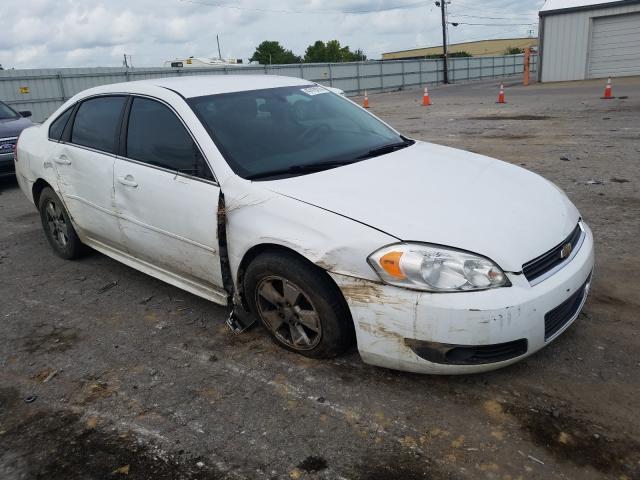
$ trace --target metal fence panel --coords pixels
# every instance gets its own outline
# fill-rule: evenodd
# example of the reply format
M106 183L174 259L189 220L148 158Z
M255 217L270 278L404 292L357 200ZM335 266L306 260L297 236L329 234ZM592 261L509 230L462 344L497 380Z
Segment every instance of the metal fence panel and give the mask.
M405 63L402 61L388 61L383 63L383 75L401 74L402 72L402 65Z
M294 66L273 66L269 68L269 73L273 75L287 76L294 77L300 77L300 68L298 64ZM229 73L235 73L234 71Z
M316 81L325 81L329 79L329 68L328 64L309 64L304 66L303 64L304 78Z
M299 64L292 65L208 67L179 69L169 68L125 68L115 67L15 70L0 70L0 99L18 110L32 110L34 121L43 121L70 97L86 89L105 84L175 76L268 74L297 77L340 88L348 94L387 91L440 83L444 80L444 65L442 60L426 60L375 61L344 63ZM522 73L524 66L523 54L514 56L451 58L449 64L449 76L451 81L462 82ZM531 55L531 72L537 72L538 56Z
M357 76L357 65L350 63L346 63L344 64L335 64L332 69L334 79L339 78L352 78Z

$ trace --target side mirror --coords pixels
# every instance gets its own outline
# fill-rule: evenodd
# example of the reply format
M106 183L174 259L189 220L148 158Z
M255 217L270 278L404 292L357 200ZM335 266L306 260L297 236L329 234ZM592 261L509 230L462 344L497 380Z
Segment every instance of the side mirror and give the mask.
M20 111L19 113L22 117L27 118L32 116L32 112L27 110L28 111Z

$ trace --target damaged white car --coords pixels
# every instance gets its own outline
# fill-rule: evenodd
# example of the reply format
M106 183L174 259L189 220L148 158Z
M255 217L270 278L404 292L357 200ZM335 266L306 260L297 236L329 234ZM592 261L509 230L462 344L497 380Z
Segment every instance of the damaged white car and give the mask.
M239 332L258 318L278 345L314 358L336 356L355 343L364 362L394 369L441 374L478 372L505 366L531 355L559 336L577 317L588 295L594 263L593 235L568 197L550 182L522 168L476 154L409 139L352 102L316 84L296 78L241 75L157 79L97 87L78 94L63 105L45 123L25 130L19 138L15 163L20 187L40 211L43 228L53 249L64 258L76 258L86 245L141 271L217 303L234 307L228 324Z

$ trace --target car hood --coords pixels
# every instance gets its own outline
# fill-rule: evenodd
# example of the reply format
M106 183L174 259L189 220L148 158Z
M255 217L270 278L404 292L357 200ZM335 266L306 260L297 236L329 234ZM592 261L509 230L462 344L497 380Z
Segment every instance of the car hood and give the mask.
M0 119L0 138L4 138L17 137L24 129L34 125L29 119L21 117L13 119Z
M454 247L483 255L497 262L505 271L520 272L523 264L539 256L562 242L572 231L579 220L579 213L564 193L549 181L525 169L481 155L433 144L420 142L397 152L327 171L263 183L269 190L345 216L384 232L404 241L426 242Z

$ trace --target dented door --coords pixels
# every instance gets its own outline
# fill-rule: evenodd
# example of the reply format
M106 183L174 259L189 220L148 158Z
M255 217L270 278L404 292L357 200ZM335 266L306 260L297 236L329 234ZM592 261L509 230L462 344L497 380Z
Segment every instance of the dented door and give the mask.
M70 215L82 234L94 241L119 249L122 245L122 238L113 204L113 171L117 144L116 133L120 127L120 121L126 101L125 96L100 96L86 100L80 104L74 117L69 137L66 141L50 144L48 163L55 168L60 193Z
M217 230L216 214L219 186L124 159L116 159L114 171L116 204L127 249L133 256L168 271L192 280L216 286L222 286L216 234Z
M127 248L132 255L159 268L189 280L221 288L222 283L217 241L217 203L220 190L202 153L190 132L172 108L156 99L136 96L132 99L125 114L126 140L120 156L116 159L114 169L115 199Z

